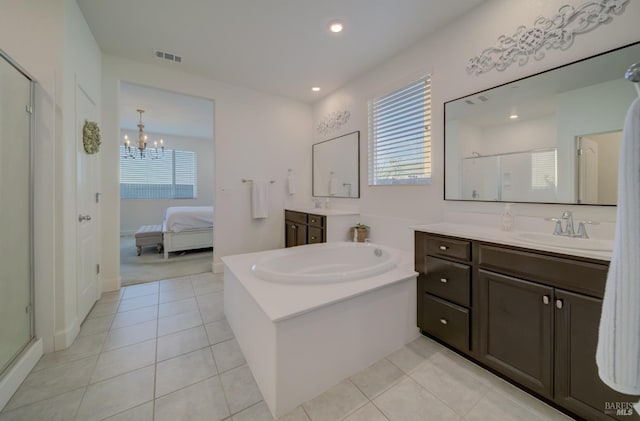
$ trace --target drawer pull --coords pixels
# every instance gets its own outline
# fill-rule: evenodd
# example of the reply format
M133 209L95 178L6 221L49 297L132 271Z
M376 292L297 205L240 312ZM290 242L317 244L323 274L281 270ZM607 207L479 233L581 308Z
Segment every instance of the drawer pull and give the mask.
M440 250L444 251L448 250L449 247L448 246L440 245L439 248Z
M449 322L445 319L440 319L440 323L444 325L447 325L448 323Z
M557 309L562 309L563 307L563 300L559 299L557 300L556 301L556 305Z
M440 282L443 283L447 283L448 281L448 279L446 278L440 278Z
M548 295L544 295L542 299L543 303L546 305L548 305L550 301L549 297Z

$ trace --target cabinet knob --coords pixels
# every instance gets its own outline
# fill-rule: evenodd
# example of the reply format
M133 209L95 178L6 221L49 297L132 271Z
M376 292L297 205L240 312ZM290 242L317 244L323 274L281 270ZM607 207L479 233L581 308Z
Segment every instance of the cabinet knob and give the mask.
M441 245L440 244L439 249L445 251L450 247L442 245Z
M314 223L317 221L315 219L311 219L311 222Z
M317 238L315 236L311 236L311 240L315 240Z
M449 322L445 319L440 319L440 323L444 325L447 325L448 323Z
M295 225L291 225L291 229L295 229L298 227Z
M556 302L556 308L558 309L562 309L563 307L563 300L559 299L557 299Z
M550 301L550 299L548 295L544 295L542 299L543 303L546 305L548 305Z
M440 278L440 282L443 283L447 283L448 281L448 279L446 278Z

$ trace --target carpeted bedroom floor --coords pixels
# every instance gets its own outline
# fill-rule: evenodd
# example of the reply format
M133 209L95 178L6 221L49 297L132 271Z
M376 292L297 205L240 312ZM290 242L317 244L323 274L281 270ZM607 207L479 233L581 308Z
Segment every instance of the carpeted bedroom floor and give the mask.
M141 256L137 256L134 236L122 236L120 240L120 257L121 263L120 270L122 286L178 277L212 271L213 252L211 248L193 251L170 253L169 259L165 260L163 253L157 253L155 246L148 246L144 248Z

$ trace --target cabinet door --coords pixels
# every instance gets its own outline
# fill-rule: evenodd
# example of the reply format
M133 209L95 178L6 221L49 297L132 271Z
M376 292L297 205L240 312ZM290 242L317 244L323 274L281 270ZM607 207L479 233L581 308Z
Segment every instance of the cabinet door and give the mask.
M615 407L617 403L637 402L640 398L621 394L612 390L600 380L595 359L602 300L556 289L555 303L555 339L556 343L555 368L555 401L580 416L590 420L610 419L605 412L617 419L639 420L640 416L635 412L616 417Z
M480 293L480 360L533 391L550 398L552 397L553 317L553 288L544 286L519 279L480 270L479 275Z
M286 247L290 247L307 244L307 226L303 224L296 223L291 221L285 221L285 239Z

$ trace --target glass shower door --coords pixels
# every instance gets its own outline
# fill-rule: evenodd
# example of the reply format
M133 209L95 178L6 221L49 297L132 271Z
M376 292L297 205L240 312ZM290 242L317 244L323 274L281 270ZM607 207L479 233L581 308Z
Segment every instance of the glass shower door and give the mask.
M32 301L31 284L32 273L31 186L30 131L31 81L18 70L0 54L0 376L32 339Z

